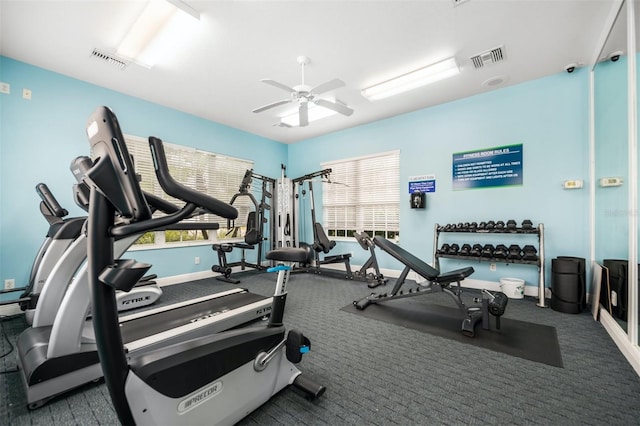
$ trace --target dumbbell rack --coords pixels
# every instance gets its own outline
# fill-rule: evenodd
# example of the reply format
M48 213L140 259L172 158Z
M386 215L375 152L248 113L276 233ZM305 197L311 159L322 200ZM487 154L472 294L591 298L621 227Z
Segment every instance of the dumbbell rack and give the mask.
M520 227L513 229L489 229L472 230L466 229L443 229L435 223L434 234L433 264L436 269L440 270L439 258L447 258L481 262L521 264L537 266L539 271L538 288L538 299L537 306L542 307L548 307L545 303L545 276L544 227L541 223L537 226L530 229L524 229ZM538 260L528 260L489 257L438 253L439 241L441 233L463 233L476 235L501 234L512 236L536 235L538 240Z

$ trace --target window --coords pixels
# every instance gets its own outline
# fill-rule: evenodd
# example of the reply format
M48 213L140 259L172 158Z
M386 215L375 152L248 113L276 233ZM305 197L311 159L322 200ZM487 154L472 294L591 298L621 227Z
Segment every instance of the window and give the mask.
M229 202L234 194L238 192L246 171L253 168L253 162L246 160L224 156L188 147L164 143L168 166L172 177L184 185L224 201ZM238 210L238 223L229 223L226 219L210 214L199 215L187 220L189 222L217 222L220 227L217 231L197 230L169 230L145 233L135 244L139 246L162 246L166 244L203 242L213 239L229 239L242 238L244 234L246 217L253 207L247 197L239 197L234 205ZM181 206L185 203L166 195L157 181L147 139L128 135L125 138L129 152L134 158L135 171L141 176L140 184L143 190Z
M330 178L333 183L323 182L323 214L324 224L329 236L336 237L353 237L355 231L365 231L372 237L377 235L396 240L399 236L399 151L393 151L369 156L323 163L321 167L333 169Z

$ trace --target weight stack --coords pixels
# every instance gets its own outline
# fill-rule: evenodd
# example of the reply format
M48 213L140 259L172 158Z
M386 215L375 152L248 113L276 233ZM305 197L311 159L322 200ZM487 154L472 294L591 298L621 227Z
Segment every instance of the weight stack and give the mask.
M552 260L552 279L551 288L552 294L550 307L553 309L560 312L576 314L582 312L586 307L586 276L585 259L581 258L565 256L561 256Z

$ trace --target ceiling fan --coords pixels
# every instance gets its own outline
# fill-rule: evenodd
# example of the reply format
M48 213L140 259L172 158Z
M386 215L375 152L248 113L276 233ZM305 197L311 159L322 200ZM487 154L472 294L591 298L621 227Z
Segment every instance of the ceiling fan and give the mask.
M306 85L304 79L304 67L310 63L310 59L305 56L299 56L296 61L301 65L302 80L302 84L292 87L286 85L270 79L262 79L261 81L272 86L282 89L290 93L290 97L286 99L281 100L262 106L253 110L255 114L275 107L289 103L298 103L299 127L307 126L309 122L309 116L308 109L310 103L323 107L344 115L349 116L355 111L340 102L319 98L318 95L344 86L346 84L339 79L334 79L313 87ZM285 127L292 127L278 123L276 124Z

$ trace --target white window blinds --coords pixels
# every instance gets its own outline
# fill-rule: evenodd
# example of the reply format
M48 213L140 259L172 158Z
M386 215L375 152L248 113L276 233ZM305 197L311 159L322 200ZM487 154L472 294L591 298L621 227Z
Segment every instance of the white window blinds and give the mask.
M323 182L323 216L325 228L330 236L347 237L353 236L353 231L364 231L372 235L379 235L394 239L399 234L399 202L400 198L399 189L399 151L393 151L369 156L323 163L321 168L331 168L332 172L330 177L331 183Z
M238 191L246 170L253 168L253 162L246 160L224 156L188 147L164 143L168 166L172 177L179 182L195 190L205 193L222 201L229 202L234 194ZM130 153L134 158L135 171L141 176L141 186L144 191L148 192L181 206L184 203L173 198L164 193L156 178L147 139L133 136L124 136ZM244 224L247 215L253 208L247 197L239 197L234 206L239 210L238 221ZM195 217L191 220L197 221L218 222L221 228L226 228L227 220L216 216L208 214Z

